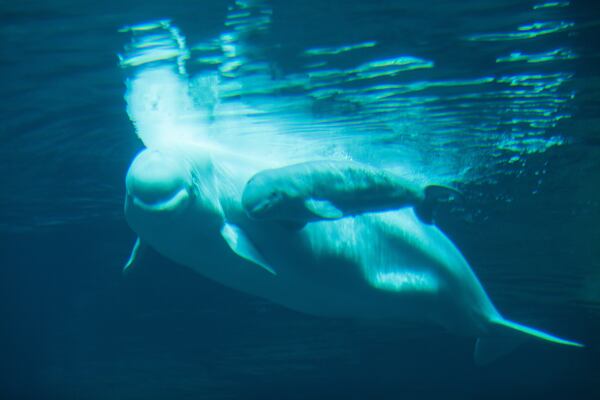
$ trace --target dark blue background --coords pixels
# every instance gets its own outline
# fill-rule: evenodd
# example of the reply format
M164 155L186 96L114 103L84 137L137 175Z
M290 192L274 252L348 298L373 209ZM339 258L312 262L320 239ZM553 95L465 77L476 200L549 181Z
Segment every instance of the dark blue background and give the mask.
M191 40L217 35L221 30L227 3L203 1L52 2L28 1L11 4L0 1L0 94L4 98L0 107L0 327L0 399L83 399L318 398L381 399L446 398L469 399L492 398L597 398L600 394L600 354L597 348L600 335L600 240L598 116L600 97L598 86L597 11L591 3L574 2L568 12L581 26L570 42L582 56L575 65L579 95L573 119L564 126L573 144L528 159L532 172L543 163L549 170L536 196L529 189L537 177L526 171L518 179L508 171L495 183L464 188L471 197L466 212L482 211L485 217L471 220L452 212L440 215L440 224L466 256L500 310L512 318L588 344L583 350L530 342L492 366L476 367L472 361L474 339L453 337L434 327L315 318L297 313L217 285L156 255L146 258L144 266L125 279L120 272L135 239L122 217L123 179L129 162L141 146L125 113L123 73L118 67L116 55L127 40L116 31L119 26L166 16L173 18ZM353 22L371 18L360 2L274 2L274 29L287 40L274 55L286 71L296 68L290 54L314 44L316 36L337 35L351 43L360 40L361 34L348 28ZM402 1L376 2L389 14L415 15L415 27L428 19L428 9L451 8L449 1L405 7ZM464 60L470 52L452 53L444 43L431 42L425 51ZM381 28L382 41L391 47L404 32ZM494 200L498 187L518 200L509 203ZM297 30L305 17L323 31ZM519 2L496 2L500 10L520 9ZM418 46L418 39L410 35L399 46ZM436 29L453 29L440 21ZM478 18L475 10L466 16Z

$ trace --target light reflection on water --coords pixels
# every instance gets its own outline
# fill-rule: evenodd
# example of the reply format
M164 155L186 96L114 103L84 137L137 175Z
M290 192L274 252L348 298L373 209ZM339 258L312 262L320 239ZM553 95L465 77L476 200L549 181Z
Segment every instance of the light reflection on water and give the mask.
M33 62L22 69L21 77L2 89L14 101L5 106L5 157L11 170L4 174L6 191L0 197L10 221L4 225L41 226L49 210L39 210L30 199L46 191L27 193L28 174L43 177L45 173L25 160L42 157L53 160L62 157L105 166L115 152L122 154L121 169L137 145L124 118L123 77L157 64L173 64L189 86L195 105L207 116L205 124L221 135L241 114L256 127L276 126L287 134L329 141L329 153L395 168L410 162L414 174L461 185L492 184L502 176L533 172L527 158L572 143L572 131L568 131L577 99L574 72L583 55L572 47L574 35L579 33L568 2L494 2L436 3L436 8L425 11L419 2L375 4L349 3L329 14L324 4L285 5L258 0L204 5L205 21L191 24L185 15L197 15L188 3L166 7L147 3L137 11L131 9L106 14L98 4L74 3L58 12L49 6L25 13L17 3L2 31L7 38L5 70L29 58ZM59 196L57 202L83 204L98 196L114 206L122 199L117 177L107 185L80 169L76 186L84 188L79 200ZM83 219L86 215L75 211L76 217L66 212L48 216L48 221ZM479 39L519 32L530 36L489 41ZM98 206L93 214L117 215L120 210ZM30 204L37 213L35 221L27 216ZM507 193L493 193L494 202L506 197ZM115 66L120 48L122 72ZM524 190L533 192L539 189L535 183ZM46 169L60 169L54 160ZM312 27L302 31L303 19ZM338 32L331 28L342 23Z
M514 42L510 57L495 55L496 64L509 62L517 65L509 69L491 68L478 76L434 79L446 67L443 63L405 53L389 54L385 57L371 58L380 45L377 40L318 46L300 49L297 55L304 65L300 70L285 74L277 73L266 48L261 49L255 42L269 35L274 13L267 1L243 1L229 7L224 30L219 36L186 46L183 32L168 20L144 22L122 28L121 32L132 32L133 39L121 56L121 65L132 77L161 65L174 65L182 78L188 82L189 92L200 110L210 109L212 120L204 122L205 128L223 134L222 129L211 127L217 120L241 118L241 113L248 113L255 127L280 124L279 128L294 127L282 134L320 138L319 146L329 140L341 149L336 153L391 168L409 165L432 180L458 184L485 181L500 171L511 172L524 167L526 156L568 143L569 139L556 129L560 121L570 118L575 92L570 82L573 77L570 65L558 62L577 58L572 50L565 48L526 55L528 41L536 48L535 38L550 34L559 35L575 28L574 23L566 21L552 22L544 19L560 17L561 13L549 14L547 10L564 9L569 3L544 3L530 7L527 17L531 22L515 26L516 33L459 33L459 40L483 43L501 41ZM237 115L220 115L221 104L242 103ZM336 66L336 57L358 54L352 61L355 66L343 68ZM543 73L528 66L532 63L548 66ZM244 126L231 122L236 129L235 135L243 135ZM186 73L186 61L190 69L202 67L196 75ZM472 164L485 164L486 168L472 169ZM434 160L423 155L437 153ZM379 152L382 142L388 148Z

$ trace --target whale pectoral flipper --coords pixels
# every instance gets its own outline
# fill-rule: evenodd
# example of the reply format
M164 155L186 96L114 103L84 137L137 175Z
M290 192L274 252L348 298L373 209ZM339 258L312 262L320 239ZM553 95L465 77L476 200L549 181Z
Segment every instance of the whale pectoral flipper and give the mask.
M274 275L277 275L274 269L265 261L263 257L239 226L227 223L221 228L221 234L230 248L239 256L261 267L265 270Z
M147 247L138 237L134 245L128 260L123 268L122 272L125 276L130 273L131 269L135 267L135 265L139 264L141 258Z
M477 364L482 365L487 364L509 353L529 338L534 338L558 344L576 347L585 347L581 344L576 342L563 339L542 331L532 328L504 319L492 321L490 336L477 338L474 357Z
M344 217L344 213L329 201L325 200L307 199L304 203L307 210L320 219L334 220Z

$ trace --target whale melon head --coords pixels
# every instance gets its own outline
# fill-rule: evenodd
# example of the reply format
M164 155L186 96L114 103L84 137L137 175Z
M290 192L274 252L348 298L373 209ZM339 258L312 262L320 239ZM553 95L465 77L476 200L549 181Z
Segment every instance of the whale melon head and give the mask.
M126 178L126 186L128 199L133 206L149 213L173 212L185 209L190 202L193 191L193 184L191 172L184 161L158 151L146 149L136 156L129 169Z

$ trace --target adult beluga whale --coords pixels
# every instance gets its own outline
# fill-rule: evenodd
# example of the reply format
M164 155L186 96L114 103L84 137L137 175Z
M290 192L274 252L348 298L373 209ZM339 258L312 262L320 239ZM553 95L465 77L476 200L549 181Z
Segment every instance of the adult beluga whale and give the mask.
M461 253L437 227L421 222L410 207L377 213L359 214L352 217L312 222L299 230L290 229L272 221L255 220L247 216L241 201L243 189L248 178L263 167L261 162L221 149L187 144L158 150L148 149L141 152L132 163L127 174L126 219L143 243L169 258L227 286L262 297L296 310L316 315L361 318L385 318L436 323L455 333L478 337L474 358L479 363L487 363L509 351L527 337L573 346L581 345L505 319L495 308Z
M475 358L478 363L487 363L509 352L526 338L534 338L562 345L582 346L577 343L505 319L494 306L462 254L440 229L419 219L414 211L427 197L418 189L413 189L405 182L386 184L387 173L372 166L356 166L333 160L323 160L323 155L309 152L292 158L288 153L264 156L275 135L260 140L258 146L235 132L251 123L239 117L230 124L205 125L194 109L194 99L190 98L186 76L181 70L185 53L177 46L173 52L163 52L164 41L160 41L160 55L154 62L163 62L165 55L177 54L177 67L161 65L142 70L128 82L127 109L146 148L135 157L126 175L125 218L139 237L126 268L131 270L140 262L145 248L150 247L166 257L228 287L261 297L295 310L319 316L371 319L385 318L436 324L456 334L476 337ZM303 204L299 209L286 210L294 201L275 201L271 204L283 207L283 220L300 216L294 229L280 222L278 214L270 211L269 189L281 189L288 195L296 185ZM146 52L155 41L151 38L130 58L124 58L125 65L139 65L152 57ZM251 178L266 173L268 184L251 194ZM298 151L312 146L286 145L276 148ZM376 192L375 188L399 190L399 196ZM329 201L338 212L325 203L306 205L306 200ZM354 203L352 197L376 193L376 195ZM342 172L343 179L333 179L328 170ZM313 163L308 170L296 167L303 162ZM161 22L159 30L170 28L167 22ZM154 26L142 26L138 31L145 32ZM178 37L173 42L179 47L183 41ZM256 130L265 136L265 125ZM168 34L175 36L179 33L171 29ZM235 109L227 115L241 114ZM301 214L307 210L314 212L310 215Z

